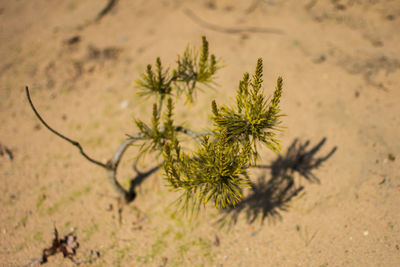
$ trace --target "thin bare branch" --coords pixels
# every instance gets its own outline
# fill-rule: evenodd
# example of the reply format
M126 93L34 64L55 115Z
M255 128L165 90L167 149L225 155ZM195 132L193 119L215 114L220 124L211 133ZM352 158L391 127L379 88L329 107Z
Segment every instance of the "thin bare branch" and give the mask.
M129 136L129 138L122 143L121 144L118 148L113 157L108 161L107 165L109 165L113 166L111 167L116 169L117 168L122 157L125 152L129 146L130 145L137 140L143 137L143 133L139 132L141 133L134 134L136 135Z
M201 141L200 137L203 136L208 135L212 135L213 133L209 131L195 132L188 129L184 128L181 126L177 126L173 129L176 130L174 131L181 132L190 136L196 140L197 142L201 143Z
M194 12L189 9L184 9L184 13L193 21L201 26L209 29L214 31L231 34L249 33L258 33L279 34L285 34L282 30L274 28L259 27L251 26L239 28L228 27L224 27L206 22L206 21L198 17Z
M122 187L122 186L118 181L116 177L117 171L117 169L112 169L108 170L108 175L109 181L111 184L111 185L115 191L116 192L126 201L124 202L129 202L130 197L129 196L129 191Z
M99 13L96 19L96 21L99 21L114 8L117 2L117 0L109 0L107 4Z
M83 150L82 146L78 142L71 139L65 136L54 129L48 125L38 112L33 103L30 96L29 88L26 86L26 94L30 105L35 114L43 125L50 131L61 138L78 148L80 152L86 159L95 164L108 170L108 177L111 184L115 191L127 202L129 202L131 198L130 194L128 190L124 189L117 179L117 170L120 162L125 152L129 146L135 141L143 137L143 133L138 133L129 137L129 138L120 144L113 157L105 164L93 159L86 154Z
M55 130L47 124L44 120L40 115L33 104L32 100L31 99L29 90L28 86L25 87L26 95L27 97L30 105L35 114L43 125L49 130L56 135L68 142L77 147L82 155L89 161L93 163L106 169L110 169L108 168L110 167L103 163L92 158L85 153L82 147L79 142L73 140L67 137Z
M143 135L142 133L138 133L132 136L129 136L129 138L123 142L121 144L118 148L113 157L107 162L107 166L109 166L108 173L108 177L111 184L114 189L119 195L123 197L123 198L126 203L131 201L133 197L129 190L127 190L118 182L117 177L117 169L122 158L124 154L127 149L132 143L138 139L140 139Z

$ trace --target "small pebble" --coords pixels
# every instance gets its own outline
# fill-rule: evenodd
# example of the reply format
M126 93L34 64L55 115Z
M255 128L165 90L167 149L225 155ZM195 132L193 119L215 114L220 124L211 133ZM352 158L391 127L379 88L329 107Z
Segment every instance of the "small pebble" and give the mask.
M120 107L123 109L127 109L128 108L130 104L129 100L125 100L121 102Z
M367 236L369 234L368 231L364 231L363 234L365 236Z

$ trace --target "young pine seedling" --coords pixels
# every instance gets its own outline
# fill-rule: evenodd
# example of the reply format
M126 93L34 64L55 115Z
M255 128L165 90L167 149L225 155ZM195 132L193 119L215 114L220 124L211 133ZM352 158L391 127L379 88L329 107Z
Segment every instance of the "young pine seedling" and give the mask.
M133 180L129 189L124 188L117 180L117 169L126 150L135 142L140 142L140 147L137 160L148 153L156 153L163 158L164 177L170 187L181 192L180 204L184 210L193 213L211 201L217 209L237 205L243 196L243 189L251 186L247 169L257 166L260 146L264 146L275 152L280 151L279 142L276 137L277 132L281 130L280 121L282 114L279 106L282 93L282 78L278 77L274 95L270 98L265 98L263 87L263 63L261 57L257 62L254 74L244 73L243 78L239 83L235 102L231 106L219 105L213 100L211 104L211 116L212 124L210 131L196 132L183 127L174 121L174 108L176 96L186 95L187 102L194 102L195 93L199 85L210 86L214 84L215 76L220 67L215 55L209 53L209 43L203 36L201 50L188 47L182 56L178 56L176 67L172 70L163 66L161 59L157 58L154 66L149 64L136 83L139 95L156 97L149 124L139 119L134 120L139 131L128 137L118 148L113 156L105 163L94 159L85 152L79 142L73 140L55 130L44 121L33 104L27 86L26 94L33 111L44 126L56 135L77 147L82 155L91 162L107 170L111 184L121 199L128 203L135 198L135 186L139 182ZM197 143L197 149L188 153L182 149L179 138L182 134L191 136Z

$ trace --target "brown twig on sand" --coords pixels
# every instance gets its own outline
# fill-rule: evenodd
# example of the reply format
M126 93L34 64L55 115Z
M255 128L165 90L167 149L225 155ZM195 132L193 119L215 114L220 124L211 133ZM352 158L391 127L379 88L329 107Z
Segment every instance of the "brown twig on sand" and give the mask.
M117 2L117 0L109 0L107 5L101 10L97 16L96 21L99 21L108 13L114 8Z
M106 15L116 6L118 0L109 0L106 6L99 12L95 18L88 20L82 24L77 26L78 31L79 30L82 30L92 25L93 24L97 23Z
M279 34L285 34L282 30L274 28L258 27L254 26L250 26L239 28L228 27L224 27L206 22L206 21L198 17L194 12L189 9L183 9L184 13L193 21L201 26L209 29L215 31L230 34L252 33L258 33Z
M112 186L119 195L124 197L125 201L129 202L131 199L129 190L124 189L118 181L116 175L118 166L121 159L128 146L132 144L136 139L134 138L139 138L140 134L132 136L121 144L112 158L105 164L99 161L94 159L86 154L83 149L79 142L73 140L67 137L54 129L47 124L38 112L32 102L29 91L29 89L26 85L26 95L28 99L30 105L35 114L43 125L50 131L79 149L80 153L90 162L107 170L109 179Z
M88 156L84 151L82 147L79 142L73 140L67 137L55 130L47 124L44 120L40 115L34 106L30 96L30 94L28 86L26 86L25 89L27 98L31 107L35 114L43 125L49 130L56 135L70 143L78 148L81 154L89 161L95 164L104 168L108 169L108 166Z

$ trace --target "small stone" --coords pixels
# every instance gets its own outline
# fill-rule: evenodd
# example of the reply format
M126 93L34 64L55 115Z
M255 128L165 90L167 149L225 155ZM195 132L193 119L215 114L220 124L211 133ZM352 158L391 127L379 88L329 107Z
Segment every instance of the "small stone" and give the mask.
M396 158L395 157L393 154L389 153L388 155L388 159L391 161L395 161Z
M123 109L127 109L128 108L130 104L129 100L125 100L121 102L120 107Z
M367 236L369 234L368 231L364 231L363 234L365 236Z

